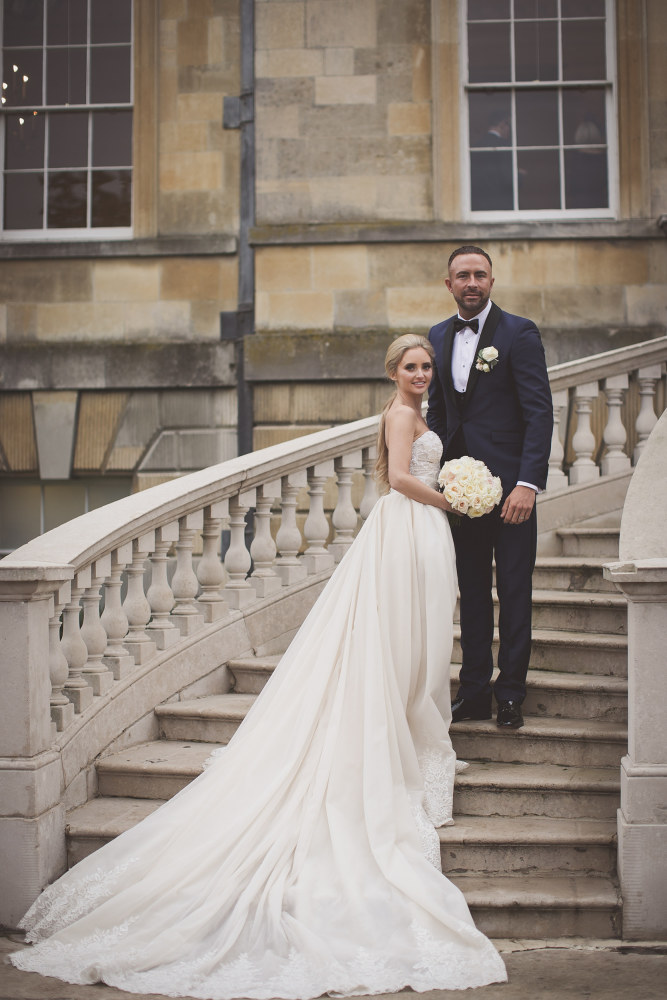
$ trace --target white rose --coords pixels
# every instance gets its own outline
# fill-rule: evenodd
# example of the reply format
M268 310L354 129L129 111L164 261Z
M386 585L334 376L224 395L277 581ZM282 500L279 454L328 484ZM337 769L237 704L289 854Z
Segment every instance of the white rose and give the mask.
M484 361L488 362L496 360L498 356L498 352L496 348L491 346L484 349L480 352L480 355Z

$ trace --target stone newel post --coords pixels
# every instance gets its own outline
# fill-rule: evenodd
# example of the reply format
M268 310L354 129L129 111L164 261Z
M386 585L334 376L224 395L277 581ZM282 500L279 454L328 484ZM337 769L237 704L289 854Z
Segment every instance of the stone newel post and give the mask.
M667 410L647 440L629 487L622 518L618 562L605 567L605 576L616 584L628 599L628 671L629 693L628 753L621 765L621 807L618 814L618 855L623 904L623 937L630 939L667 939L667 722L665 716L667 701L667 475Z

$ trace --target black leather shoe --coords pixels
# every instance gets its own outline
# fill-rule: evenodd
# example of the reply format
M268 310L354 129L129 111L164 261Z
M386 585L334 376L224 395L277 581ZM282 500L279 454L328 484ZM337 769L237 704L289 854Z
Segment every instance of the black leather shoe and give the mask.
M492 707L491 692L487 695L483 695L473 699L457 698L452 703L452 722L456 722L466 720L483 720L492 718Z
M515 701L498 701L497 724L499 728L517 729L523 726L524 722L520 703Z

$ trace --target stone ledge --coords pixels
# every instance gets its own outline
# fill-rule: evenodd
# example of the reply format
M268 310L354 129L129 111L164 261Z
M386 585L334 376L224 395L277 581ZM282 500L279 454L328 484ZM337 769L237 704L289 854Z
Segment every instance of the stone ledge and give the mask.
M492 223L488 222L428 222L297 224L257 225L250 230L250 242L254 247L311 244L361 243L453 242L457 244L510 240L562 240L663 239L665 231L664 216L659 219L562 221L544 222L526 221Z
M179 236L142 239L99 240L89 239L82 240L0 241L0 259L20 260L41 259L113 258L124 257L203 256L236 254L238 247L237 236L224 234L212 236Z
M228 387L236 385L233 345L215 342L135 343L53 343L36 342L29 344L0 344L0 391L120 389L192 388Z

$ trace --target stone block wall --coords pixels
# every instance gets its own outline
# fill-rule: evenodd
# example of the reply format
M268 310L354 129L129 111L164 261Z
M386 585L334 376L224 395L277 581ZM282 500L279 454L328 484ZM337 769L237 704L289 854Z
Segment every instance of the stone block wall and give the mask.
M432 218L432 178L430 100L430 3L426 0L271 0L256 4L257 221L262 224Z

